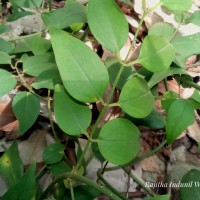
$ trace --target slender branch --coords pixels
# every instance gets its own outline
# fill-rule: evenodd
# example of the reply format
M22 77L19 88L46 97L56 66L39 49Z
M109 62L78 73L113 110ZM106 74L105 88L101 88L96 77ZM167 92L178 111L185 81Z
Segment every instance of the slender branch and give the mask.
M51 103L50 90L48 90L48 100L47 104L48 110L48 114L51 127L54 137L56 141L60 141L59 140L56 133L53 122L52 117L51 107Z
M105 186L109 188L112 192L119 196L120 198L124 200L128 200L124 195L119 192L107 182L101 174L101 170L98 170L97 175L100 181L101 180Z
M152 196L156 196L156 195L149 187L145 187L144 183L140 180L139 179L138 177L137 177L132 173L131 172L129 169L125 168L123 168L124 171L138 184L147 192Z
M87 185L92 187L104 194L108 197L112 199L113 200L122 200L118 196L111 191L110 191L104 187L99 185L96 183L87 178L80 175L69 173L65 173L57 177L50 183L48 187L44 190L39 198L39 200L41 200L45 199L49 192L51 192L54 185L58 183L58 182L68 178L76 180L86 184Z
M84 41L86 37L89 33L90 31L89 27L88 25L80 39L82 41Z
M71 199L74 200L75 200L74 192L72 182L70 179L70 189Z

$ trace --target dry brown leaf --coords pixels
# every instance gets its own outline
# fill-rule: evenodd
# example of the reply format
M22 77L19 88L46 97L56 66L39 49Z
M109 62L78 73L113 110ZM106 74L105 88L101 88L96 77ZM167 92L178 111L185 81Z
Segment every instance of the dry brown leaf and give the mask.
M12 110L12 102L10 101L8 102L0 102L0 130L4 131L8 131L9 132L14 131L18 129L18 122L17 124L15 116Z
M187 128L188 131L187 134L188 135L198 143L200 142L200 128L196 120L195 121L192 125Z

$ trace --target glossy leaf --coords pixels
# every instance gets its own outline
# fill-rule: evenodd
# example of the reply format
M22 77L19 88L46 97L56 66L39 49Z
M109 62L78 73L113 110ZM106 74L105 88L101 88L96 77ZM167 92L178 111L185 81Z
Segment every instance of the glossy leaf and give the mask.
M59 70L64 86L71 96L80 101L85 102L95 102L101 99L108 85L108 73L104 65L98 56L88 47L84 43L60 30L54 28L50 28L50 31L53 49L55 54L56 62L58 66Z
M4 40L5 39L0 38L0 51L3 52L8 53L12 52L12 51L14 48L14 44L11 43Z
M62 82L58 69L53 69L51 70L47 70L38 75L36 80L31 86L36 89L46 88L52 90L53 90L56 84L61 84Z
M29 57L24 58L23 61L23 72L32 76L38 76L42 73L46 71L52 70L56 70L57 68L54 57L55 56L51 53L47 53L43 55L37 55Z
M189 22L194 24L198 26L200 26L200 19L199 21L200 17L200 10L198 10L194 12L191 17L188 21Z
M190 9L192 5L192 0L161 0L161 5L162 5L170 10L181 11L186 11Z
M24 175L22 176L18 182L18 183L13 186L5 193L1 199L2 200L22 200L30 200L35 199L36 191L35 177L35 173L36 167L34 162L28 169ZM14 167L16 167L15 165Z
M165 39L159 36L154 35L150 35L145 38L140 51L138 62L144 67L150 71L154 72L158 72L166 70L169 67L173 60L175 55L175 50L171 44Z
M15 115L17 119L19 122L19 133L22 134L24 133L33 125L37 118L39 114L40 110L40 102L38 98L33 94L28 92L18 92L14 98L12 103L12 107Z
M7 70L0 69L0 85L1 87L0 92L0 96L2 96L10 92L15 86L17 82L16 79L16 77L12 74L6 71Z
M200 47L200 33L197 33L193 35L183 36L176 37L172 42L172 44L175 48L177 53L180 54L182 54L188 56L195 54L199 54L200 52L199 45Z
M15 141L6 151L0 159L0 173L3 178L5 178L8 188L12 187L20 181L23 174L23 164L19 156L19 152L18 149L17 144Z
M159 195L154 197L146 198L144 199L147 200L170 200L170 195L168 194L164 195Z
M105 124L101 130L99 135L98 140L99 149L104 158L110 162L117 165L121 165L125 164L129 162L137 155L140 150L140 143L139 141L140 133L137 127L128 120L126 119L119 118L110 121Z
M44 23L48 26L53 26L57 28L62 29L68 27L74 23L83 22L83 23L87 21L86 12L86 7L80 4L80 3L74 2L76 3L72 3L63 8L58 9L52 12L47 12L42 14L42 19Z
M54 143L49 145L45 148L45 149L43 153L43 159L46 165L47 164L53 164L58 162L61 161L64 155L64 151L65 147L63 144L59 143Z
M148 32L148 35L156 35L164 38L168 41L170 41L172 38L176 30L173 26L168 23L164 22L160 22L156 23L152 26Z
M200 171L196 169L192 169L186 173L183 177L181 181L181 184L187 185L187 187L180 187L181 200L196 199L200 199L200 189L199 191L200 183Z
M194 110L193 108L187 100L182 99L178 99L172 103L168 111L167 115L166 132L168 144L171 144L186 128L194 122Z
M11 64L11 58L7 53L0 51L0 64Z
M88 106L82 103L77 101L70 96L66 91L63 86L59 85L56 85L55 89L54 102L54 107L55 117L58 124L61 129L66 133L72 135L78 135L82 133L87 129L90 124L91 120L91 112Z
M124 111L125 112L131 116L137 118L142 118L147 116L150 114L154 107L154 98L150 91L146 82L144 79L138 77L134 77L134 78L128 80L121 92L119 99L119 104L120 106Z
M126 41L128 36L128 24L123 14L117 5L114 0L90 0L88 4L88 20L89 26L91 31L95 37L102 45L108 49L113 52L119 52L121 48L122 48Z

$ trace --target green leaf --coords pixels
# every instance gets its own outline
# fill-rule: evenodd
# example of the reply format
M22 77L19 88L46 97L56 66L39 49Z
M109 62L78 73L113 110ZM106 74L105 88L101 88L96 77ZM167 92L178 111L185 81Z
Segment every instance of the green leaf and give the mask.
M200 19L199 21L200 17L200 10L197 10L197 12L196 10L188 20L187 22L190 23L192 23L198 26L200 26Z
M0 51L7 53L13 52L12 51L14 48L14 44L11 43L4 40L5 39L0 38Z
M8 0L15 6L30 8L39 8L41 5L43 0L33 0L35 1L29 0L19 0L21 1L17 0Z
M63 86L59 85L56 85L55 90L54 103L54 107L55 117L58 124L61 129L66 133L72 135L78 135L82 133L87 129L90 124L91 120L91 112L88 106L82 103L77 101L70 96L65 90Z
M168 111L167 115L166 132L168 144L171 144L186 128L194 122L194 110L193 108L187 100L182 99L178 99L172 103Z
M169 67L173 60L175 55L175 50L171 44L165 39L159 36L154 35L150 35L145 38L140 51L138 62L144 67L150 71L154 72L158 72L163 71Z
M108 69L108 71L110 79L111 84L113 84L120 69L121 65L119 62L120 61L116 58L110 58L106 60L105 64ZM132 70L131 67L125 67L122 72L118 82L117 83L116 87L120 89L122 89L124 85L128 79L132 74Z
M163 98L165 98L161 100L162 107L166 110L168 110L173 102L179 97L179 94L172 91L168 91L164 94Z
M146 82L144 79L137 77L133 77L133 78L127 81L121 92L119 99L119 104L120 106L124 111L125 112L131 116L137 118L142 118L147 116L150 114L154 107L154 98L150 91Z
M128 120L127 119L117 118L106 123L101 130L99 135L98 140L99 149L104 158L110 162L117 165L121 165L125 164L129 162L137 155L140 150L140 140L139 142L140 133L137 127Z
M63 161L59 161L61 162L58 162L54 164L52 164L48 167L51 173L54 177L58 176L64 173L69 172L72 170L71 167L70 167Z
M53 54L48 52L49 53L47 53L43 55L37 55L29 57L25 57L23 60L23 72L32 76L39 76L41 73L46 72L50 70L56 70L57 68L54 58L54 56Z
M170 10L182 11L186 11L190 9L192 5L192 0L161 0L160 3L161 1L161 5L162 5Z
M45 25L49 26L53 26L59 29L63 29L66 28L75 23L86 22L87 20L86 11L86 7L80 4L80 3L75 2L73 3L72 3L63 8L58 9L52 12L47 12L42 14L42 19Z
M173 26L168 23L164 22L160 22L156 23L152 26L148 32L148 35L156 35L162 37L168 41L170 41L174 34L176 30Z
M180 187L181 200L196 199L200 199L200 189L199 191L200 183L200 171L196 169L192 169L186 173L183 177L180 183L185 185L185 187ZM187 184L187 188L186 186Z
M0 34L2 34L10 31L10 29L7 25L3 24L1 24L0 27Z
M176 37L172 42L172 44L175 48L176 49L176 53L186 55L184 56L189 56L195 54L199 54L200 52L200 47L199 49L200 43L200 33L197 33L193 35L183 36Z
M19 156L19 152L18 149L17 144L15 141L6 151L3 155L0 160L0 174L5 178L7 185L8 188L12 187L20 181L23 174L23 164Z
M47 164L53 164L58 162L61 161L64 155L64 151L65 147L63 144L59 143L55 143L48 145L44 150L43 155L43 159L46 165Z
M82 186L78 186L73 188L74 192L75 199L78 200L93 200L101 194L99 191L92 187L87 185L80 185ZM68 190L66 195L64 199L67 200L71 200L70 190Z
M0 64L11 64L11 58L7 53L0 51Z
M15 86L17 82L16 79L16 77L12 74L6 71L7 70L0 69L0 83L1 87L0 92L0 96L2 96L10 92Z
M24 176L21 177L18 183L13 186L5 193L3 197L0 198L2 200L22 200L30 200L35 199L36 190L35 177L35 173L36 167L34 162L28 169L24 175Z
M28 92L18 92L14 98L12 103L12 107L15 115L19 122L19 133L22 134L24 133L33 125L37 118L39 114L40 110L40 102L38 98L33 94Z
M50 30L51 37L53 49L55 54L56 61L64 86L71 96L80 101L87 102L95 102L101 99L104 93L107 88L109 80L108 73L104 65L98 56L88 47L84 43L73 37L65 33L65 32L52 27Z
M170 195L168 194L166 195L159 195L154 197L146 198L144 199L147 200L170 200Z
M187 73L184 69L180 68L175 65L174 65L169 68L161 72L154 73L150 80L149 79L148 85L150 89L161 81L169 76L176 74L187 74Z
M157 111L154 109L147 117L140 119L139 118L139 123L144 126L154 129L159 129L164 128L166 123L164 118L161 113Z
M11 22L19 19L26 16L34 14L33 12L27 11L21 11L15 10L13 14L12 14L7 17L6 21Z
M122 48L126 41L128 36L128 24L123 14L114 0L90 0L88 4L88 22L90 29L92 33L95 37L102 45L108 49L113 52L119 52L121 48Z
M31 37L22 39L18 41L17 42L16 46L13 53L19 53L32 51L35 55L44 54L50 49L51 45L50 41L38 36L33 36Z
M32 87L36 89L46 88L52 90L53 90L56 84L61 84L62 82L58 69L53 69L51 70L47 70L38 75L36 81L30 85L32 86Z

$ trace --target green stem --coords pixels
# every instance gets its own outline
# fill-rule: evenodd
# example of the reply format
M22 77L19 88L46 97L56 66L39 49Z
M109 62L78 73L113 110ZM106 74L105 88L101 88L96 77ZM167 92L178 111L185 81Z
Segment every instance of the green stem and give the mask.
M145 187L144 183L140 180L139 181L139 177L138 179L135 175L133 175L129 169L125 168L123 168L124 171L138 184L147 192L152 196L156 196L156 195L149 187Z
M121 198L120 198L116 195L104 187L101 186L87 178L80 175L69 173L65 173L55 178L43 192L40 197L39 200L41 200L45 199L49 192L51 192L54 185L58 183L60 181L68 178L76 180L86 184L87 185L92 187L104 194L108 197L114 200L121 200Z
M51 12L52 10L52 0L48 0L49 11Z
M58 142L59 140L56 133L53 122L52 117L51 107L51 103L50 90L48 90L48 103L47 101L48 109L48 114L51 127L55 140Z
M46 173L47 167L45 164L36 175L36 180L38 180Z
M73 187L71 180L70 181L70 189L71 199L74 200L75 200L74 192Z
M121 65L120 70L119 70L115 80L113 84L113 86L109 96L108 99L107 103L109 104L111 100L115 90L117 83L118 82L122 72L123 72L124 66ZM75 168L75 171L80 168L81 164L88 149L91 141L89 140L88 140L82 153L80 157L79 158L79 159ZM90 136L92 138L95 132L98 127L98 125L100 121L107 109L107 107L103 107L102 111L101 111L99 116L95 123Z
M80 39L82 41L84 41L86 37L89 33L90 31L89 27L88 25Z
M130 47L127 54L125 59L124 62L127 62L129 56L132 50L134 45L135 45L139 32L143 22L145 18L147 13L145 12L144 12L140 21L138 27L134 36L134 38Z
M128 200L124 195L119 192L107 182L101 174L101 170L98 170L97 174L100 181L101 180L102 181L104 185L110 189L114 194L118 195L121 199L126 200Z

